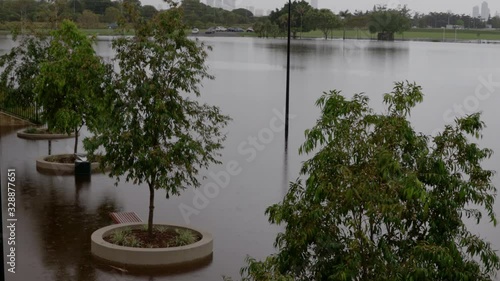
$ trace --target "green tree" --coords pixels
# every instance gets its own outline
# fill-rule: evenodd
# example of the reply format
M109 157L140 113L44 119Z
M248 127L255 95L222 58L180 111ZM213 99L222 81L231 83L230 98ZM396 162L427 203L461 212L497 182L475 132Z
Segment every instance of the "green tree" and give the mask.
M14 42L19 39L19 45L13 48L7 53L0 57L0 69L2 69L0 76L0 95L4 98L7 105L12 106L18 106L26 108L35 106L35 96L34 92L35 84L35 79L38 75L40 71L41 63L47 59L47 50L49 42L46 35L42 33L34 31L21 37L13 36Z
M74 153L77 153L78 135L81 128L95 117L95 105L97 100L102 96L104 79L107 69L101 59L96 54L92 45L93 41L80 31L72 21L64 20L59 29L52 32L52 39L49 46L47 59L41 63L40 73L36 78L35 92L39 103L43 107L42 119L47 125L50 130L62 131L69 134L75 133Z
M10 21L18 21L22 22L31 21L34 19L34 15L36 10L36 0L10 0L3 3L1 8L5 14L5 20Z
M148 5L146 5L141 7L141 14L144 18L149 19L153 18L155 14L159 13L158 12L158 11L154 6Z
M285 231L276 237L278 253L261 262L250 259L248 268L243 269L246 280L486 280L491 280L500 266L499 258L491 245L469 230L462 219L466 218L479 224L483 211L495 226L497 222L493 209L496 189L492 184L493 171L483 169L482 162L492 155L492 151L478 146L469 140L480 137L484 125L478 113L457 119L455 124L445 126L444 131L435 137L428 136L415 132L409 120L411 109L424 98L420 87L410 83L397 83L393 92L384 96L384 101L387 106L385 113L376 113L369 106L367 97L359 93L349 101L336 90L324 95L316 102L323 113L313 128L306 131L306 141L300 148L300 153L316 153L304 163L301 172L306 179L293 182L283 201L268 208L266 212L272 223L284 225Z
M232 10L232 13L239 15L242 17L247 18L253 18L254 16L252 12L248 10L243 8L239 8L239 9Z
M388 9L385 7L377 7L370 15L369 31L372 33L378 33L378 40L394 40L394 33L403 33L411 28L411 19L409 14L409 10L405 7L398 9Z
M109 0L82 0L83 5L85 9L89 10L96 14L103 15L104 15L106 8L113 6L113 3Z
M59 23L65 20L70 19L74 17L73 9L68 7L68 0L51 0L46 2L42 2L39 8L37 15L38 20L50 23L50 27L55 29L58 28Z
M315 28L320 30L323 32L325 39L328 39L328 33L329 33L341 25L339 18L330 10L328 9L322 9L314 11L308 14L308 21L313 21L315 25Z
M99 20L99 16L89 10L84 10L82 14L79 18L78 21L79 25L83 28L89 29L90 28L94 28L98 27Z
M346 27L347 27L352 16L352 14L348 11L350 10L340 11L339 15L341 19L341 23L343 28L343 40L347 39L346 38Z
M293 38L297 38L297 33L308 32L314 29L314 24L311 22L305 21L305 18L308 12L309 12L313 9L308 2L302 0L300 1L293 1L291 7L292 14L291 17L291 30ZM286 3L281 9L277 9L270 14L269 18L271 22L281 27L284 32L286 29L287 25L283 23L288 22L288 3Z
M105 122L101 126L90 128L96 136L86 141L86 148L91 154L101 147L106 151L101 165L109 168L111 178L126 175L126 180L138 184L147 183L150 195L148 223L148 233L152 235L155 190L162 189L166 191L166 196L177 195L189 186L199 187L197 176L199 169L208 167L210 163L218 163L218 151L221 147L226 135L221 131L230 119L226 116L222 115L217 107L200 103L195 99L200 96L199 83L204 79L212 79L205 63L207 56L204 44L188 38L182 18L182 9L172 8L157 14L152 20L146 21L137 14L132 13L135 33L135 37L123 37L116 39L113 43L119 68L107 97L108 102L101 113Z
M274 37L274 38L278 36L279 32L279 27L275 24L274 24L268 19L264 19L255 23L253 27L255 32L258 34L258 37L265 38Z
M107 23L117 23L119 20L121 16L121 12L118 8L114 7L108 7L107 9L106 7L104 18L103 16L103 21Z

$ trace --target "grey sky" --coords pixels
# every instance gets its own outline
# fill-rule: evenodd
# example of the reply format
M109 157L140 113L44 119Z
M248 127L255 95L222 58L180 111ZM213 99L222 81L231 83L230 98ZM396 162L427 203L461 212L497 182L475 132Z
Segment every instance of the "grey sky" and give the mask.
M393 0L318 0L319 4L319 8L328 8L336 11L349 9L350 11L371 9L375 5L382 4L386 4L389 6L397 6L397 4L406 4L412 11L426 12L426 13L431 11L446 12L450 10L455 13L464 14L471 14L473 6L477 5L480 6L483 1L479 0ZM237 0L237 5L245 7L246 6L253 6L257 9L258 8L266 10L270 9L274 10L276 8L281 7L289 0ZM495 0L493 1L488 1L490 10L493 17L498 10L500 13L500 1ZM162 0L141 0L143 4L149 4L158 8L166 6Z

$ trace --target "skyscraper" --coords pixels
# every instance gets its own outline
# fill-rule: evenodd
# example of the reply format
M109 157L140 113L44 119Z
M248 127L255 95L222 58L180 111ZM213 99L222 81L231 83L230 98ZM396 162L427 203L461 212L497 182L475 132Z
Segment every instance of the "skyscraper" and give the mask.
M473 8L472 17L475 18L479 17L480 15L480 10L479 6L474 6Z
M311 6L316 9L318 9L318 0L311 0Z
M485 0L482 4L481 9L481 18L484 20L488 20L490 15L490 10L488 6L488 4Z

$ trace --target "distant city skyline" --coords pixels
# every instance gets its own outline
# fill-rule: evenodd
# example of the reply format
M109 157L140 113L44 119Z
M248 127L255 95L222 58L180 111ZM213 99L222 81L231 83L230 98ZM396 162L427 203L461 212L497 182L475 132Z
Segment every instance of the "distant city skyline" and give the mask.
M472 15L472 7L477 5L479 8L484 2L480 0L470 1L440 0L441 1L431 0L345 0L341 1L325 0L318 0L318 8L327 8L332 10L336 13L343 10L347 10L352 11L359 10L363 11L370 10L376 5L386 5L390 7L397 7L397 5L407 5L413 11L422 13L437 12L447 12L451 10L451 13ZM251 6L255 9L261 9L265 11L272 10L283 7L287 0L235 0L236 7L247 7ZM163 0L139 0L145 5L151 5L157 8L166 8L167 6ZM496 15L500 10L500 1L488 1L491 16ZM310 3L313 0L306 0ZM200 1L205 2L205 0Z
M481 18L486 20L488 19L490 15L490 11L488 3L485 0L481 5Z

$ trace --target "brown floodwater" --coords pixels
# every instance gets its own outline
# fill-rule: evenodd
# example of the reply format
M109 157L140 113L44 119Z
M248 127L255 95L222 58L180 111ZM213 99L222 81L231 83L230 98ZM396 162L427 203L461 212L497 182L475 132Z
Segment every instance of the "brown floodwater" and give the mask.
M273 244L275 236L282 228L268 223L265 209L283 198L290 180L297 178L301 162L307 157L297 155L298 148L304 139L303 131L313 125L319 114L313 103L325 90L338 89L347 95L365 91L377 111L382 108L382 94L391 91L394 81L408 80L418 82L424 88L425 100L412 114L415 128L430 134L460 115L482 110L487 127L480 143L498 152L485 164L489 168L500 170L500 84L499 47L494 45L350 41L303 41L295 44L292 53L291 114L290 141L287 155L284 148L283 125L283 107L285 99L285 41L242 38L203 38L213 48L208 62L215 81L203 81L202 100L218 106L233 119L227 130L228 136L223 153L223 165L214 165L199 176L207 176L198 192L187 189L181 196L165 199L165 192L158 192L156 197L155 222L186 224L211 232L214 236L213 258L199 265L174 269L166 273L143 271L131 273L96 262L90 257L90 236L93 231L111 223L108 214L114 211L135 212L145 220L148 216L148 188L121 181L115 187L115 180L101 174L93 175L90 180L79 180L72 176L57 176L38 173L34 160L47 154L48 141L30 141L17 138L16 128L0 127L0 171L4 215L6 210L5 189L7 169L16 169L16 274L6 273L8 281L49 281L174 280L222 280L222 275L237 277L247 255L260 259L274 252ZM473 229L492 242L494 249L500 249L500 232L485 221ZM52 153L72 152L73 139L52 142ZM96 47L99 54L107 58L114 56L108 38L101 38ZM0 54L9 48L12 43L6 38L0 38ZM495 210L500 213L500 201L496 201ZM493 182L500 187L500 181L497 175ZM3 216L4 236L8 234ZM224 177L231 170L233 175Z

